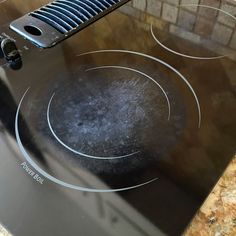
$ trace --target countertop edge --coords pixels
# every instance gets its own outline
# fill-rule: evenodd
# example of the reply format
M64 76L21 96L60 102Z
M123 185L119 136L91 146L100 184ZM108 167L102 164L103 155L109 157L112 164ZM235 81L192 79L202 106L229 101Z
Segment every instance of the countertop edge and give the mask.
M187 229L183 235L186 236L235 236L236 234L236 156L235 156L218 182L206 200Z

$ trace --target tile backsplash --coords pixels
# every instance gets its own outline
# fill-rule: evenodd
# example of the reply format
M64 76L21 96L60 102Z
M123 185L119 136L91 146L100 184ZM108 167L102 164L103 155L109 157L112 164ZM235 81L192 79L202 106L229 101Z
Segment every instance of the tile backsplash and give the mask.
M127 6L120 9L123 13L134 16L139 21L145 24L149 27L151 23L159 30L168 31L171 33L184 38L195 43L199 43L206 47L210 50L220 54L231 55L230 57L235 60L236 56L233 55L236 49L236 1L232 0L167 0L163 1L159 0L132 0Z

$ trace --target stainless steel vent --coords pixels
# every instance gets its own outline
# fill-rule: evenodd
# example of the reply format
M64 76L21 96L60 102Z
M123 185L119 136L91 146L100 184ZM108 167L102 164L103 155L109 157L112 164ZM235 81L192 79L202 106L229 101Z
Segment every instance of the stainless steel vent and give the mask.
M65 39L76 33L95 21L129 1L130 0L56 0L18 19L11 23L10 28L22 36L38 46L44 48L48 48L53 46Z

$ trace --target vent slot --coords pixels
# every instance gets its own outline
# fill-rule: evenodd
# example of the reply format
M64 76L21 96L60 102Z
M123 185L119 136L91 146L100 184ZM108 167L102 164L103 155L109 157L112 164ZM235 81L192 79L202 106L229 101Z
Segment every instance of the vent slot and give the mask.
M76 3L81 7L85 9L86 9L86 11L91 15L89 16L94 16L98 14L99 13L95 11L94 8L87 4L86 1L78 0L71 0L71 2Z
M83 2L92 9L93 9L94 13L95 11L97 15L98 14L101 12L102 12L102 8L100 7L98 6L100 5L95 4L93 1L89 0L84 0Z
M59 2L54 2L49 6L59 7L57 8L63 9L68 12L72 15L74 20L79 24L84 23L84 19L82 18L81 18L80 14L79 17L77 13L79 13L72 8L71 7Z
M32 13L31 12L31 16L32 16L47 23L59 31L59 32L64 33L68 32L66 28L65 28L61 25L59 24L50 17L44 16L46 15L41 14L36 11Z
M72 8L77 12L79 13L77 14L81 14L85 20L90 20L88 19L92 17L92 16L87 10L75 3L69 0L70 1L64 0L58 0L58 2L66 4L66 5L71 7Z
M119 0L57 0L29 14L32 16L42 21L43 21L53 27L61 33L66 34L82 24L85 23L100 14L114 5L120 2Z
M74 19L70 17L70 14L68 14L62 9L58 9L55 7L49 6L49 5L46 7L41 8L41 10L48 12L55 15L56 16L60 18L65 22L66 22L73 28L78 26L78 24L73 20Z

